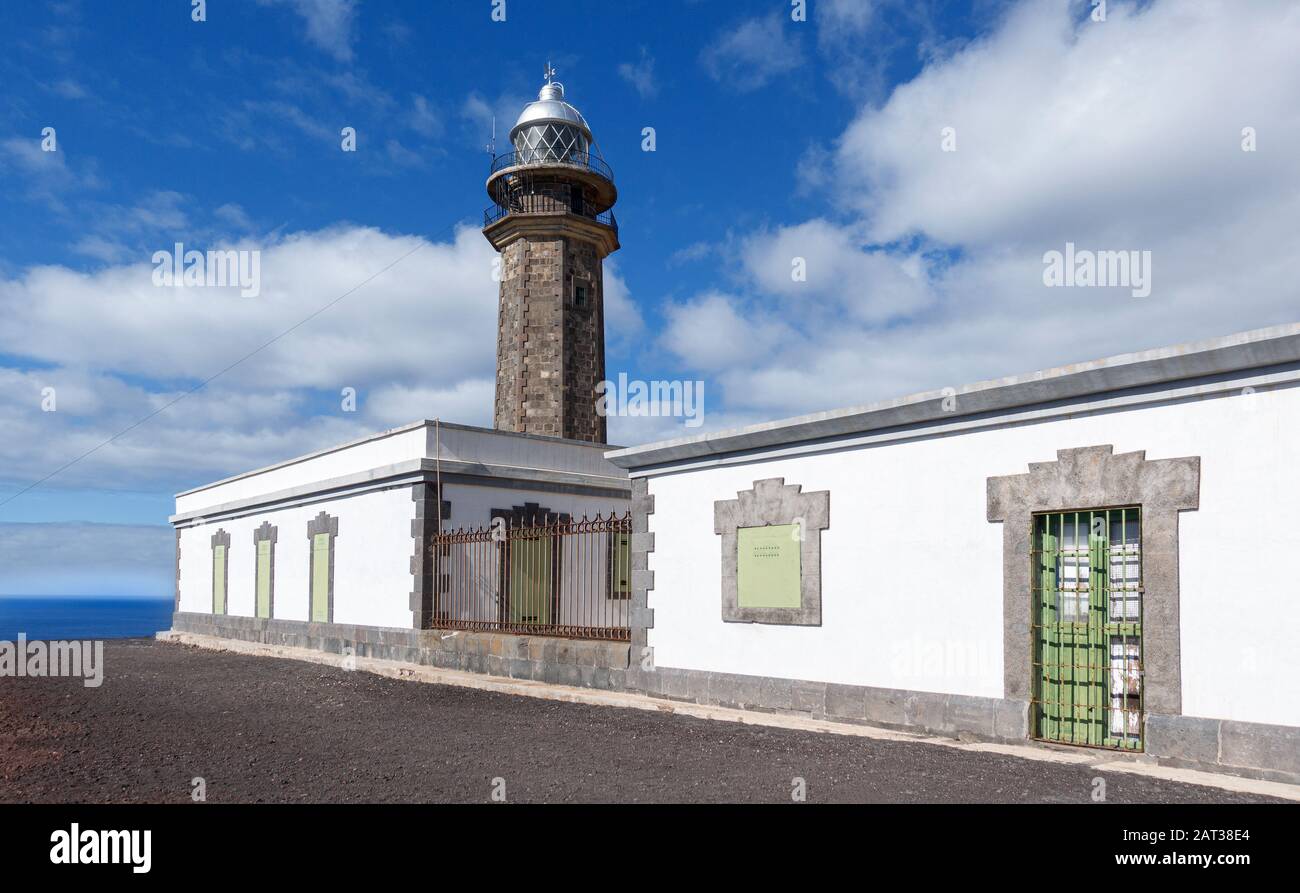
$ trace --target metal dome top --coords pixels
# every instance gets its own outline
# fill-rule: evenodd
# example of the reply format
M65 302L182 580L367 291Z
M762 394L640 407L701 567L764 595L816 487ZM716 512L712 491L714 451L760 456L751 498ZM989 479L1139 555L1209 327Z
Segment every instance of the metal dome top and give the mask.
M546 123L557 123L568 124L580 128L589 140L592 138L591 130L582 114L572 105L564 100L564 89L562 84L553 80L555 70L548 65L546 69L547 81L539 91L538 99L525 106L510 133L512 140L519 131L528 126Z

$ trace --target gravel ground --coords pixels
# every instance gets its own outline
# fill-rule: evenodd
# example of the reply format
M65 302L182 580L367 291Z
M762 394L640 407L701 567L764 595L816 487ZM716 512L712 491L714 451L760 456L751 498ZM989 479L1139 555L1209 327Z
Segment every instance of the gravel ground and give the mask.
M214 652L143 639L107 642L104 685L92 690L71 679L1 679L0 684L0 802L186 802L193 777L204 778L208 802L488 802L496 778L504 779L506 797L513 802L790 802L793 777L806 779L808 802L1089 802L1097 770L928 745L759 727L636 710L579 705L387 678L308 663ZM1108 802L1227 803L1265 799L1114 772L1106 775Z

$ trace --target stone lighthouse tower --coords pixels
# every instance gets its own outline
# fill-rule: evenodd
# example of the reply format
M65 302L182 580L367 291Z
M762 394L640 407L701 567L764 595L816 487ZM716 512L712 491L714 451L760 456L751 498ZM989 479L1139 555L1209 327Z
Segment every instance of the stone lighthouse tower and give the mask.
M606 419L596 411L597 386L605 377L602 259L619 247L617 224L611 210L617 196L611 170L601 157L588 124L576 108L565 100L564 89L549 64L538 99L525 107L510 133L512 151L494 157L486 187L493 204L485 213L484 235L501 254L498 339L494 423L496 429L605 443Z

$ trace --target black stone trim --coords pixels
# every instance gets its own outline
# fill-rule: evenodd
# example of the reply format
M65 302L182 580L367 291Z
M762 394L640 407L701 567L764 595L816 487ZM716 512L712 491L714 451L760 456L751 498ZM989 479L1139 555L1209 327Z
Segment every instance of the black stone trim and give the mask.
M412 485L411 498L415 505L415 516L411 524L411 534L413 541L413 553L409 563L413 581L409 602L412 615L412 629L431 629L434 610L434 593L435 581L441 576L438 570L438 556L433 554L434 538L438 531L438 519L434 508L438 501L438 491L435 483L422 482ZM451 503L446 500L441 500L441 518L444 522L450 519Z
M516 505L509 509L491 508L489 521L498 517L504 518L510 527L536 526L559 523L567 523L572 519L568 513L557 513L545 507L541 507L539 503L526 502L521 506Z

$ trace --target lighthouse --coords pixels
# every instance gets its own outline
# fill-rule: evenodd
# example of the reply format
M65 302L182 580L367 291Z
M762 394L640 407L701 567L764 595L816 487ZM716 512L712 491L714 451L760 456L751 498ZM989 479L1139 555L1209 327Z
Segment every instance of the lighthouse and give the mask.
M524 108L510 132L510 152L494 156L486 186L492 204L485 212L483 234L501 255L494 425L499 430L605 443L606 419L597 410L597 385L605 379L603 285L603 258L619 248L617 223L612 211L617 195L612 172L603 159L585 117L566 99L563 85L554 79L556 72L548 64L539 97Z

